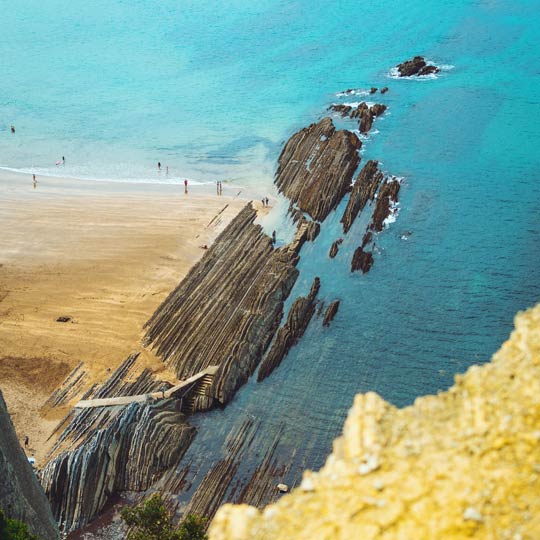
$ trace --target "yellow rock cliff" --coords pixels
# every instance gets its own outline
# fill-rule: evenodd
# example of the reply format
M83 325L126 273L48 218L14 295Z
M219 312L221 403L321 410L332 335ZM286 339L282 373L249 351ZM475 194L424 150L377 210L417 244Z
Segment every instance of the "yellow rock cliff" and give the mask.
M540 538L540 305L516 316L514 332L488 365L470 367L466 374L455 376L455 385L443 394L418 398L412 406L398 410L374 393L357 394L344 426L343 435L334 442L333 452L319 473L306 471L299 487L262 511L246 505L226 505L220 509L210 528L210 540L402 540L481 539L536 540Z

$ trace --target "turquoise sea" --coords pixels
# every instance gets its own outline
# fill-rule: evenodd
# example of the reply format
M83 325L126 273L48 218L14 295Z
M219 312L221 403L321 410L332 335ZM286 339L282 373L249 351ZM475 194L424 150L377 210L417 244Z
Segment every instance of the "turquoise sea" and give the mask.
M341 299L341 308L331 327L323 329L318 319L312 322L305 336L273 374L261 384L250 381L227 408L196 419L200 432L186 459L196 471L209 466L223 455L222 443L227 433L246 418L255 418L262 428L252 444L259 445L281 435L275 458L290 464L290 481L305 467L320 467L357 392L375 390L398 407L411 404L417 396L446 389L470 364L487 361L509 334L514 314L540 300L540 5L538 1L490 0L433 2L361 1L316 2L271 0L214 2L117 0L2 2L0 53L3 77L0 86L0 167L79 177L131 181L175 181L183 176L202 183L218 178L270 194L275 164L283 143L294 131L320 118L331 102L360 101L362 96L337 97L344 89L389 86L389 93L376 97L390 108L364 146L364 157L381 160L384 170L403 178L398 219L376 240L379 251L369 275L349 274L350 259L364 232L360 221L348 234L336 260L326 257L331 242L342 235L339 223L343 205L323 225L320 237L302 251L301 275L291 299L307 290L315 274L321 278L321 297L325 300ZM388 76L393 65L418 53L446 68L437 77L424 80L396 80ZM251 474L258 461L250 452L237 476L240 482ZM156 174L157 160L171 168L169 178ZM66 167L54 166L65 155Z

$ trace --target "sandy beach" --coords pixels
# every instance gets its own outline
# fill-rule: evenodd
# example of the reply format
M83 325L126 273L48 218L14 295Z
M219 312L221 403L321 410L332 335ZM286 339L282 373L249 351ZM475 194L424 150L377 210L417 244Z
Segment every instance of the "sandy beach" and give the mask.
M70 405L52 409L42 407L50 395L76 365L82 362L87 373L86 386L104 380L131 352L141 351L141 363L160 373L160 377L173 381L174 377L153 354L141 347L142 326L161 302L205 251L201 246L209 245L246 202L235 191L217 197L214 186L190 186L188 195L180 185L127 184L41 177L34 189L31 176L1 171L0 176L0 227L3 232L0 244L0 384L21 442L27 434L30 440L28 452L41 463L51 443L47 439ZM58 317L68 317L68 322L57 322Z

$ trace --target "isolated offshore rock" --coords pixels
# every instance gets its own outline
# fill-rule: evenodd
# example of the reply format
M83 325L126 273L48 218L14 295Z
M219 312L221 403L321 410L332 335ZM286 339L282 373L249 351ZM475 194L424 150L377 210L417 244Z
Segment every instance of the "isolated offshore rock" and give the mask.
M340 302L339 300L334 300L329 304L324 316L322 325L327 327L331 324L330 323L334 318L337 313L339 308Z
M396 66L400 77L404 77L413 76L421 76L433 73L436 73L440 71L438 67L433 65L428 65L425 60L422 56L416 56L412 59L404 62Z
M393 206L398 200L398 195L400 188L400 183L398 179L393 178L389 180L388 179L382 184L377 196L377 202L373 214L372 221L370 227L373 231L379 232L383 230L384 226L384 222L391 212Z
M278 330L276 337L270 349L264 358L260 366L257 379L259 382L269 376L275 368L279 366L281 362L292 346L294 346L303 335L315 311L316 303L316 299L320 286L320 279L316 277L312 285L310 292L307 297L299 297L293 303L290 309L285 325Z
M275 183L279 191L289 198L300 210L309 214L312 219L322 221L335 209L347 191L360 160L358 153L362 143L355 134L346 130L336 130L331 119L327 117L294 134L285 145L278 161L279 165L276 175Z
M351 264L351 272L358 270L362 270L362 273L366 273L370 270L373 265L374 260L371 252L364 251L362 247L358 247L354 252Z
M383 174L378 169L378 161L374 160L369 160L364 166L358 176L353 186L349 200L341 220L344 232L347 233L350 229L359 212L363 210L367 202L373 200L376 192L383 178Z
M230 223L180 284L161 305L146 325L146 340L163 360L175 370L179 379L185 379L212 365L219 366L212 385L207 388L208 406L213 402L225 404L232 398L235 392L251 375L278 328L283 312L283 302L288 296L297 278L298 252L304 240L300 231L291 245L274 249L270 238L255 221L257 213L249 203Z
M19 443L18 439L1 392L0 393L0 508L8 518L20 520L27 524L31 533L38 536L44 540L51 540L59 538L59 532L50 509L47 499L25 454Z
M42 482L57 522L62 523L65 533L85 525L98 515L112 495L121 491L144 491L170 467L176 464L188 447L195 433L195 429L186 423L184 415L177 410L177 402L171 399L146 403L132 403L126 406L100 407L74 410L69 414L62 433L53 449L53 456L42 472ZM98 398L137 395L156 391L163 386L162 381L155 380L149 370L144 370L130 382L134 372L133 368L138 354L130 356L91 397Z
M381 94L386 94L384 93L388 92L389 88L385 86L386 87L383 87L380 91Z
M343 241L343 239L341 238L333 242L329 252L329 257L331 258L335 258L339 250L339 246Z

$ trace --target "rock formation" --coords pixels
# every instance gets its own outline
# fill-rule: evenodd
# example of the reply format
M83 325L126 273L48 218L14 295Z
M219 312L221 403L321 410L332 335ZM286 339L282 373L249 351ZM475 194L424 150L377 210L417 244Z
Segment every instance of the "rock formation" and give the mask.
M359 130L363 133L368 133L371 129L375 118L383 114L387 109L386 105L380 104L375 104L370 107L367 103L362 102L355 108L349 105L341 104L334 104L329 107L330 110L340 113L344 117L348 117L359 120Z
M366 273L370 270L373 265L374 260L372 252L368 252L364 251L362 247L358 247L354 252L351 264L351 272L358 270L362 270L362 273Z
M353 186L351 194L345 210L341 220L343 224L343 230L346 234L350 229L359 212L361 212L368 201L372 201L383 178L383 174L378 169L378 162L374 160L369 160L364 166L358 176Z
M102 509L112 494L122 491L144 491L170 467L176 464L191 442L195 429L185 423L184 415L178 411L178 402L172 398L152 403L132 403L126 406L100 407L73 410L63 424L65 427L53 450L54 457L43 470L42 481L57 522L63 524L63 531L69 532L90 522ZM138 355L132 355L115 371L106 383L93 394L93 398L137 395L157 391L163 383L154 379L148 370L144 370L136 378L134 365Z
M333 242L329 252L329 257L331 258L335 258L339 250L339 247L343 241L343 239L341 238Z
M384 94L388 92L389 88L385 86L386 87L383 87L380 91L381 94Z
M333 300L329 305L325 313L322 324L327 327L331 324L330 323L334 318L337 313L339 308L340 302L339 300Z
M432 65L428 65L425 60L422 56L416 56L412 59L404 62L396 66L398 73L400 77L421 76L439 72L441 70L436 66Z
M0 391L0 508L8 518L20 520L27 524L31 533L38 536L44 540L51 540L59 538L59 532L51 512L47 499L25 454L19 443L4 400Z
M275 182L277 189L292 201L300 210L307 213L314 220L323 221L331 211L335 209L349 188L354 173L360 161L358 151L361 146L361 142L356 135L346 130L336 131L331 118L324 118L319 122L301 130L292 136L286 144L279 158Z
M384 222L390 215L394 206L398 200L398 195L400 188L400 183L398 179L392 178L393 179L388 179L382 184L377 196L377 200L370 227L374 231L379 232L383 230L384 226Z
M255 225L256 212L249 203L221 234L204 256L162 304L147 324L146 340L166 363L173 367L179 379L185 379L211 365L219 366L212 385L208 388L207 395L211 400L224 404L230 400L239 386L245 383L256 367L279 325L283 310L283 302L288 296L297 278L298 251L305 239L297 237L291 246L274 249L270 238L265 234L260 225Z
M260 366L257 379L259 382L270 375L275 368L279 365L292 346L294 346L303 335L315 311L316 303L316 299L320 286L320 281L317 276L312 285L310 292L307 297L300 297L295 300L290 309L285 325L278 330L276 337L270 349L265 356Z
M300 487L262 511L252 507L226 505L219 510L210 528L210 540L320 540L330 538L337 540L388 540L393 539L420 540L473 538L477 540L510 539L534 540L540 536L540 499L538 495L540 480L540 409L538 402L540 379L538 372L540 357L540 305L516 317L516 329L488 365L471 367L466 374L455 376L455 385L446 392L416 399L413 406L398 410L374 393L357 394L340 438L335 441L332 453L319 473L306 472Z

